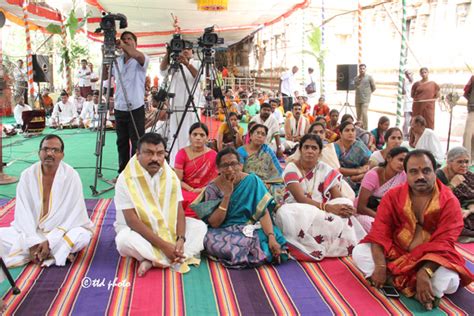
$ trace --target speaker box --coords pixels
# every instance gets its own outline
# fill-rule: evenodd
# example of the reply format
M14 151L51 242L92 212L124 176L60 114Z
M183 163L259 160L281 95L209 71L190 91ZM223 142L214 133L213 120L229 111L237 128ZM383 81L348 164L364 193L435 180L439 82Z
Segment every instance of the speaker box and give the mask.
M49 62L49 58L48 56L40 55L32 55L33 65L33 78L34 82L51 82L51 74Z
M354 90L355 88L354 83L354 79L357 75L357 64L340 64L342 65L337 65L337 80L336 82L337 86L337 90L345 91Z

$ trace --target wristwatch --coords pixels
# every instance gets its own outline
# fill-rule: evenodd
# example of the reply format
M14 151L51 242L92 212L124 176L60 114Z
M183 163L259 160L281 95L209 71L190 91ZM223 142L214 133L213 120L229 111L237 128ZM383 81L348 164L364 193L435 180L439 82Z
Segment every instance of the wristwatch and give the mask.
M425 267L423 268L424 270L428 275L430 279L432 278L434 273L432 269L428 267Z
M185 236L181 235L179 235L176 237L176 241L180 240L181 238L185 243L186 241L186 240Z

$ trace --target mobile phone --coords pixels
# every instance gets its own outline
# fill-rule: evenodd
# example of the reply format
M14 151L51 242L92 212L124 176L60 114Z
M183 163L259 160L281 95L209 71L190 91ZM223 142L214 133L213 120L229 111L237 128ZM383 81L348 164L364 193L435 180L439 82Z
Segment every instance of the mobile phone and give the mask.
M400 297L400 296L397 290L392 286L383 286L381 290L383 290L382 291L386 297L396 297L396 298Z

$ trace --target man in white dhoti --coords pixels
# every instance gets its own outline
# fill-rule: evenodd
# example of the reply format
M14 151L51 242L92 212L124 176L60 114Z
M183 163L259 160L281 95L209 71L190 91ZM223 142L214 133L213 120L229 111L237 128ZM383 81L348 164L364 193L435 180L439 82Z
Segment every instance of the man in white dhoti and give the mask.
M285 150L292 150L298 143L304 135L308 133L309 127L310 125L308 119L302 115L302 106L298 103L294 103L292 111L292 115L285 119L285 142L284 144Z
M426 127L426 120L420 115L412 118L411 126L411 130L414 136L414 142L409 144L416 149L422 149L430 151L434 156L438 164L442 164L444 160L445 156L445 152L443 149L438 137L435 132L431 129Z
M55 104L53 110L51 117L51 121L50 125L53 127L65 126L74 127L78 127L77 116L78 118L77 110L76 106L69 100L69 96L66 91L62 91L60 95L61 101Z
M391 284L406 296L416 298L427 310L431 310L438 305L442 296L456 292L459 286L467 286L474 280L474 276L465 265L465 260L454 246L464 226L459 202L450 189L438 181L435 173L436 163L434 156L427 150L415 150L408 153L404 160L404 168L407 175L407 182L388 191L383 197L377 209L377 215L369 233L353 251L353 259L356 265L372 283L375 287L380 288L385 284Z
M272 115L271 117L272 111L272 106L268 103L264 103L260 105L260 113L252 118L251 122L255 122L259 124L265 125L268 129L267 137L266 142L276 153L277 157L283 157L283 151L281 147L280 132L279 123ZM275 139L275 144L271 143L273 138Z
M25 104L25 101L23 96L22 95L18 97L17 102L18 102L14 109L14 116L17 126L21 127L23 124L22 113L25 111L30 111L33 109L27 104Z
M158 267L163 268L170 267L179 272L183 273L189 271L188 264L196 264L200 262L199 256L203 248L203 241L208 227L201 221L193 218L185 217L181 202L183 198L181 193L180 180L165 160L166 149L164 137L155 133L147 133L138 140L137 154L132 157L123 172L119 175L115 188L115 203L117 211L115 227L117 233L116 240L117 249L121 256L128 256L137 259L140 263L137 276L143 276L152 267Z
M87 96L86 100L83 105L81 112L79 116L79 123L80 127L90 128L89 127L94 119L95 121L98 108L99 91L95 91L96 95L97 93L97 98L93 97L93 92L91 91ZM96 105L93 101L93 98L97 100L97 101Z
M177 132L179 124L184 113L185 107L189 98L189 92L186 88L186 83L191 91L192 87L202 62L193 58L192 44L186 41L186 46L179 55L177 59L184 72L184 78L179 68L173 78L169 91L171 93L175 93L175 96L171 99L169 125L168 145L171 146L174 136ZM188 131L192 124L198 121L197 117L193 110L192 103L188 103L188 111L186 115L182 126L179 132L176 136L176 141L169 155L169 159L170 165L174 165L174 160L177 153L180 149L189 145ZM164 57L160 65L160 72L162 76L168 76L170 61L169 52ZM203 93L198 85L193 95L194 104L197 108L204 103Z
M47 135L40 143L39 157L41 161L34 164L22 173L17 188L15 214L14 220L10 227L0 228L0 235L5 253L4 262L9 267L22 265L31 261L44 266L55 264L59 266L65 265L67 259L72 260L77 252L87 246L91 238L93 225L88 216L82 192L82 184L78 174L73 168L62 161L64 154L64 142L56 135Z

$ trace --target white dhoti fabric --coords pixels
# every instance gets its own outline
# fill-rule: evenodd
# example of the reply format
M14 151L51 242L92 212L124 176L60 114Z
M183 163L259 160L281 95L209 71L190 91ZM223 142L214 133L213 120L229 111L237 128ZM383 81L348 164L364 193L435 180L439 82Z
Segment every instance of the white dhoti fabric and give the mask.
M42 206L43 197L41 163L37 162L22 173L17 188L15 218L10 227L0 229L0 236L5 252L4 260L7 266L17 266L29 262L29 249L47 240L52 257L46 264L64 265L69 254L79 251L87 245L91 238L93 225L88 216L86 207L82 192L82 184L78 174L73 168L65 163L61 162L55 175L50 194L48 213L43 214Z
M165 162L158 172L152 176L141 165L136 156L133 156L117 180L114 200L117 210L115 228L117 233L116 242L118 252L123 256L129 256L141 261L145 259L151 261L155 266L170 267L176 271L184 273L190 270L188 264L198 264L200 260L199 254L204 248L203 240L208 228L201 220L186 218L186 225L184 250L186 258L183 264L173 266L165 254L141 235L130 228L127 223L123 210L134 209L139 219L156 235L173 246L176 242L180 203L183 199L181 191L180 180L170 166Z
M460 279L458 273L441 266L434 272L431 282L433 293L436 297L441 298L445 294L451 294L457 291L460 283ZM370 243L363 243L356 246L353 251L353 259L356 265L364 274L366 278L370 277L373 274L375 267Z
M68 231L54 246L54 248L50 248L50 251L53 261L45 261L46 265L54 263L59 266L64 266L67 258L71 253L78 252L88 245L91 239L92 234L90 230L81 227L77 227ZM20 266L29 262L30 260L30 254L29 249L26 244L25 234L18 231L13 227L9 227L5 228L0 228L0 236L2 236L2 245L8 254L10 255L3 257L5 264L9 267L13 267Z
M326 257L339 257L349 255L354 247L366 234L364 230L355 217L345 218L335 215L319 209L313 205L301 203L289 203L281 206L276 215L275 221L277 226L281 228L283 234L287 241L300 250L317 260L321 260ZM350 205L351 201L345 198L338 198L328 202L327 204L346 204Z
M154 266L171 267L171 262L165 255L159 260L157 260L151 243L139 234L128 227L123 227L118 233L115 239L117 247L117 249L121 256L128 257L132 257L139 261L147 260L152 262ZM203 245L204 237L207 231L207 227L205 223L196 219L187 217L186 220L186 234L185 232L186 241L184 245L184 255L188 258L200 258L200 253L203 249ZM177 267L172 267L176 270L180 269Z

